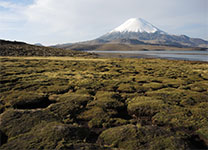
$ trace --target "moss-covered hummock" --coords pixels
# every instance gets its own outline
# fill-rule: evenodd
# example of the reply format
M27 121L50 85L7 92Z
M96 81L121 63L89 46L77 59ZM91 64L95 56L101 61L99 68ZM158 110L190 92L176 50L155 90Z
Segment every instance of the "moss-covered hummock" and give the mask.
M10 109L1 114L0 119L1 120L0 125L0 130L4 133L10 138L23 134L31 130L31 128L38 124L42 122L42 121L47 122L57 121L60 120L59 118L53 115L53 114L46 110L16 110Z
M134 115L138 117L145 116L150 116L148 117L154 116L154 115L167 107L163 102L162 100L158 100L151 97L139 96L134 98L128 102L128 110L129 114Z
M178 149L183 149L187 148L187 143L182 140L184 139L182 139L176 135L172 135L174 134L172 132L168 132L160 128L148 126L146 127L142 127L135 125L128 124L130 125L125 125L108 129L102 132L98 138L98 142L105 145L109 147L116 147L122 149L130 150L137 149L148 149L152 150L163 149L169 149L173 150Z
M13 150L14 149L65 149L69 149L73 148L73 144L79 143L79 141L83 141L84 139L88 137L90 131L77 125L68 125L58 122L54 122L46 123L48 122L43 122L35 126L28 132L15 137L9 139L7 143L3 145L3 149Z

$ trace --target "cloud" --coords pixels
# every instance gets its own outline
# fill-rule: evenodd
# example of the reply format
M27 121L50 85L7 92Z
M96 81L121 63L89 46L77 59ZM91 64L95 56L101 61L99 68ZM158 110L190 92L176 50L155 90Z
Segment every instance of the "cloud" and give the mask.
M57 1L55 0L36 0L34 4L27 7L24 12L28 19L28 22L31 23L35 23L37 26L45 28L46 31L54 32L58 32L66 29L72 25L74 25L73 20L73 18L70 12L67 7L70 3L65 0L62 1L61 4L57 3Z
M12 22L13 20L14 25L10 25L8 29L12 27L21 29L25 33L17 32L16 35L29 42L40 42L46 44L50 44L71 42L87 40L95 38L113 29L131 17L141 17L158 27L167 32L179 34L185 34L196 37L199 36L204 38L206 33L199 33L199 31L203 32L208 25L206 21L206 0L176 0L172 1L162 0L145 0L147 1L139 0L81 0L35 0L31 3L26 5L8 2L0 3L0 7L3 7L9 10L6 14L0 10L0 14L4 13L4 18L3 22ZM0 28L4 26L4 28L6 23L0 23ZM1 16L0 21L3 20ZM192 26L194 24L197 26Z
M0 28L1 36L4 33L12 31L14 32L20 29L20 27L24 22L25 18L26 19L24 15L21 11L23 8L24 10L24 6L19 4L19 5L6 1L0 1Z
M8 9L19 9L20 7L21 6L7 1L0 1L0 7L2 7Z

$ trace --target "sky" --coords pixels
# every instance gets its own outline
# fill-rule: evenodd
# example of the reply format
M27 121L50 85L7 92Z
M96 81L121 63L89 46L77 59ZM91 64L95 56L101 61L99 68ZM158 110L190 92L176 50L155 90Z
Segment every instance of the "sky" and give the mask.
M0 39L22 41L33 44L36 43L40 43L44 45L51 45L84 41L94 39L110 31L130 18L142 18L162 30L168 33L178 35L185 35L196 38L200 38L208 40L208 0L0 0Z

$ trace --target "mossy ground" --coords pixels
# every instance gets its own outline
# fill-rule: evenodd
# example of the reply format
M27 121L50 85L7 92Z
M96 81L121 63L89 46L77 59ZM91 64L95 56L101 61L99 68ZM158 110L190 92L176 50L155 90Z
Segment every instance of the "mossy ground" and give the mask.
M115 149L113 148L133 150L140 149L206 149L208 145L208 76L208 63L203 62L179 61L155 59L129 59L83 58L61 57L57 58L37 57L0 57L0 117L0 149L61 149Z

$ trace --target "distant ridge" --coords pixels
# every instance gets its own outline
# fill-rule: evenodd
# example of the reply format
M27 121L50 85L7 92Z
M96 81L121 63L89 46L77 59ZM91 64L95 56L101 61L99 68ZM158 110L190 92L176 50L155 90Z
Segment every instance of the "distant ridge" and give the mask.
M93 54L82 52L75 51L71 50L66 50L55 48L39 46L32 45L22 42L12 41L0 40L0 56L71 56L69 57L76 56L80 57L83 56L88 56L93 55Z
M44 46L40 43L36 43L33 45L40 46Z

